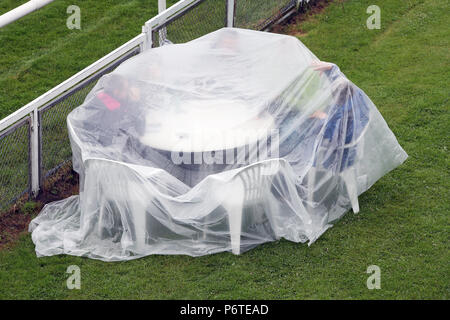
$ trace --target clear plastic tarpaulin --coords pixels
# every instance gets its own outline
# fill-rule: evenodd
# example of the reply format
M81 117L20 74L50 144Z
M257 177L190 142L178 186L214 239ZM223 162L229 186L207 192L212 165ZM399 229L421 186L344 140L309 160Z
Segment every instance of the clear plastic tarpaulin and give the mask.
M295 37L240 29L225 28L184 44L169 44L146 51L126 61L113 72L102 77L80 106L68 114L67 123L73 154L73 166L80 176L80 194L45 206L29 226L38 256L65 254L89 257L106 261L128 260L152 254L181 254L197 256L227 251L239 254L263 243L283 238L291 241L312 243L351 207L355 213L359 211L358 196L369 188L382 176L402 163L407 156L372 101L333 64L322 62Z

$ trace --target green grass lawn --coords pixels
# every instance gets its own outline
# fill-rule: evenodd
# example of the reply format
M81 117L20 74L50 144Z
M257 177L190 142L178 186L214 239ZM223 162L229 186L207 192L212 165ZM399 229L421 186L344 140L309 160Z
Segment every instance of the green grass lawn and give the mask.
M340 298L448 299L450 295L449 209L449 113L450 47L449 18L450 6L448 0L385 0L377 3L381 8L381 30L367 30L366 25L366 8L374 2L370 0L347 0L344 6L334 3L319 15L314 16L300 26L292 26L286 31L303 35L299 38L321 59L338 64L343 72L370 96L410 157L405 163L384 177L360 197L361 212L357 215L349 213L310 247L282 240L260 246L240 256L224 253L197 258L182 256L152 256L128 262L110 263L69 256L36 258L29 234L22 236L19 242L0 252L0 298L77 299L127 298L134 299L254 299ZM18 27L16 38L21 37L28 49L17 50L17 54L28 50L27 66L38 66L31 72L11 56L4 57L5 47L14 47L7 43L0 49L0 110L7 113L13 109L4 108L4 91L21 103L32 99L18 94L24 90L45 90L71 75L81 66L93 61L137 33L142 22L129 18L137 9L129 3L142 5L147 1L113 2L117 4L106 9L115 13L106 26L102 23L100 5L90 35L74 34L74 42L49 34L49 44L42 42L43 50L32 53L30 39L35 43L44 38L38 33L33 37ZM74 264L81 267L81 290L66 289L67 267ZM381 290L368 290L366 270L371 264L381 267ZM45 73L49 68L55 72L64 66L64 73L26 83L27 77ZM14 77L22 77L25 83L12 85ZM115 19L127 30L120 32ZM9 59L10 67L4 67L3 59ZM93 41L81 46L90 36ZM5 36L0 30L1 44Z

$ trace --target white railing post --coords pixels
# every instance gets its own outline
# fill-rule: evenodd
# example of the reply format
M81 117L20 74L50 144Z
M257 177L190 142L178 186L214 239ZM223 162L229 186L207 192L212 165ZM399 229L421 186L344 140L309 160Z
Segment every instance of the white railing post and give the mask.
M39 153L40 145L39 128L40 124L39 122L38 111L36 107L30 114L31 122L30 150L31 152L30 156L31 166L31 189L33 197L35 197L38 195L40 186L40 174Z
M237 0L226 0L227 2L227 22L226 26L229 27L234 27L235 9L235 1Z
M166 10L166 0L158 0L158 13L160 13L165 10Z
M152 39L152 30L150 25L149 27L146 23L146 25L142 26L142 34L144 34L145 35L144 40L141 46L141 52L142 52L152 47L153 40Z

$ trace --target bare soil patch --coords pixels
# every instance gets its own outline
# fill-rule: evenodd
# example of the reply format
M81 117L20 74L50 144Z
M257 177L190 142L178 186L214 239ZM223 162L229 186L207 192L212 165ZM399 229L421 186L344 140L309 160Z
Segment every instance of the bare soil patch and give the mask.
M72 195L78 194L79 190L79 178L77 173L73 171L71 163L62 167L53 175L45 181L43 188L36 199L30 200L27 194L20 199L6 211L0 213L0 250L9 246L17 240L20 235L28 230L28 226L30 222L41 210L45 204L66 198Z

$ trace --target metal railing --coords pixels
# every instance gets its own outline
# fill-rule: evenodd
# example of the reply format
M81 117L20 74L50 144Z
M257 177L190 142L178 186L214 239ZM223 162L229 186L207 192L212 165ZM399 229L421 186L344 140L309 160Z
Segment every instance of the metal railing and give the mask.
M143 51L163 44L168 40L174 43L186 42L226 26L265 30L274 23L287 17L301 4L309 2L309 0L181 0L145 23L142 29L142 33L65 81L0 121L0 211L22 196L36 196L45 180L71 159L71 152L66 125L66 117L73 109L82 104L86 96L101 76L110 72L125 60Z

